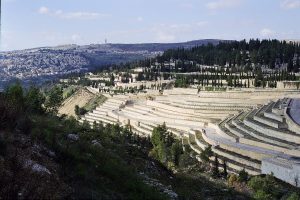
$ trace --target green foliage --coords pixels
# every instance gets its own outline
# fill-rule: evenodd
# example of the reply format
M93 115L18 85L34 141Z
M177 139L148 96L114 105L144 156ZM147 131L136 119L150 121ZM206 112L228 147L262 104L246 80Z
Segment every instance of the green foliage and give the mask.
M31 86L25 96L25 102L27 111L32 112L30 113L35 113L40 114L44 112L44 108L41 106L43 105L45 101L45 97L40 91L40 89L34 86Z
M58 112L58 109L61 104L63 100L63 92L62 88L58 87L59 86L55 86L50 90L45 103L45 106L49 112L54 114Z
M168 166L172 166L171 165L167 163L171 163L176 166L180 165L179 164L180 157L183 153L182 146L180 142L175 140L175 139L172 134L168 132L165 124L161 125L158 125L160 126L154 128L152 134L151 138L151 142L153 146L153 149L151 150L150 155L164 164Z
M1 112L0 119L0 130L7 129L13 130L16 124L16 121L22 112L18 107L18 106L11 101L10 101L6 95L0 94L0 114Z
M244 168L243 170L239 171L238 181L241 182L247 182L249 178L249 175L245 170Z
M32 135L34 139L44 143L56 152L57 156L57 161L61 166L64 176L75 190L74 194L76 198L82 198L86 199L96 198L103 199L109 191L113 191L112 197L131 199L167 199L161 194L151 187L145 184L137 174L135 170L125 161L127 144L132 142L136 143L137 141L133 139L133 134L128 129L115 125L108 125L99 129L92 129L85 125L79 125L74 118L60 119L56 117L46 116L37 116L33 118L34 124ZM76 134L81 138L77 141L71 141L67 136L69 133ZM99 141L101 146L92 145L93 140ZM140 138L140 144L143 139ZM113 196L121 194L121 196Z
M214 87L205 87L205 91L214 91Z
M31 128L31 122L29 116L34 113L42 113L42 106L44 99L42 95L38 89L34 87L30 88L27 93L23 92L22 86L18 83L17 83L8 87L5 92L0 94L0 114L1 112L0 121L0 129L8 129L14 131L25 133L29 133Z
M5 92L6 100L13 105L18 109L23 110L24 106L24 102L23 89L19 82L16 83L8 87Z
M212 146L210 145L207 147L201 152L200 157L203 162L207 163L209 162L209 158L213 156L214 155L212 150L211 148Z
M88 121L84 121L82 125L82 130L89 130L91 127L89 122Z
M108 98L102 95L98 95L96 96L89 101L83 108L88 111L90 111L96 109L96 107L104 103L107 99Z
M287 200L300 200L300 197L298 193L294 192L292 193L288 196Z
M29 134L31 130L31 121L27 115L22 115L21 117L20 115L16 121L16 125L15 130L21 133L25 134Z
M219 162L218 157L219 156L215 155L215 159L213 165L213 169L212 174L213 172L213 177L219 177L220 174L219 169Z
M188 152L184 152L184 154L180 155L179 160L179 162L178 167L180 168L184 168L189 166L194 165L197 163L197 160L193 159L189 154Z
M280 189L273 175L266 175L265 177L257 176L251 178L249 182L248 180L248 185L255 193L255 198L260 199L266 199L264 198L272 199L276 199L278 198L280 193Z
M188 86L187 79L184 77L180 77L176 79L175 83L175 87L180 88L187 88Z
M81 108L77 105L75 105L75 109L73 110L75 110L75 114L78 116L80 116L86 114L88 112L85 108Z
M72 96L78 89L78 87L71 85L63 85L64 89L63 90L63 99L66 99Z
M258 200L270 200L275 198L272 198L272 195L267 193L266 192L262 190L260 190L256 191L256 193L254 194L254 198Z
M179 142L181 141L176 141L172 144L171 149L172 160L176 167L177 166L179 165L179 160L180 156L183 152L181 143Z
M239 41L225 42L221 42L216 45L211 44L195 47L191 49L185 49L181 48L177 49L172 49L165 51L163 55L162 55L157 58L160 63L167 62L171 61L169 59L181 60L182 63L178 63L176 68L182 68L181 72L190 72L195 71L196 66L191 64L189 66L183 65L184 61L194 61L202 65L215 66L213 65L225 66L225 64L229 64L229 67L241 66L248 67L252 64L257 65L266 65L270 67L270 68L274 68L276 63L280 60L280 62L289 63L287 70L297 72L299 65L299 59L297 59L295 64L293 64L294 57L296 53L300 51L299 45L295 43L288 43L284 41L274 40L256 40L252 39L247 42L246 40Z

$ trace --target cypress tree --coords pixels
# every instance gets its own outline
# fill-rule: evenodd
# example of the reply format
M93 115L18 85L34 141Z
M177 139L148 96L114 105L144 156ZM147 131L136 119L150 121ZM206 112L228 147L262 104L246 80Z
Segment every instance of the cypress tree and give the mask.
M225 160L224 159L223 166L223 174L224 178L227 178L228 174L227 169L227 165Z
M217 155L215 155L214 165L213 170L213 175L214 177L218 177L219 175L219 163Z

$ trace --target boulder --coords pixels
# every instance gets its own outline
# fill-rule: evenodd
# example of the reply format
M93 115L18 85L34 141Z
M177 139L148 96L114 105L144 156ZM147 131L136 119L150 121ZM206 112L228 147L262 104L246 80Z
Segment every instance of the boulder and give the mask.
M74 141L78 141L79 140L79 136L75 134L68 134L67 137L68 139Z

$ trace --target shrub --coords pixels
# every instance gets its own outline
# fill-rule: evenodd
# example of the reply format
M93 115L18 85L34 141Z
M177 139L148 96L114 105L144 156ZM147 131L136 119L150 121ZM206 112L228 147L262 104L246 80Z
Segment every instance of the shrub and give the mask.
M177 166L182 167L186 167L192 165L196 163L196 160L190 157L189 153L187 152L186 152L180 156L179 161L179 165Z
M25 100L26 110L32 113L36 113L40 114L44 112L44 108L41 106L43 105L45 101L45 97L44 96L37 87L31 86L27 93L25 97Z
M300 197L298 193L294 192L292 193L288 196L287 200L300 200Z
M45 106L50 113L54 113L54 114L58 112L58 109L61 104L63 100L63 92L61 88L57 86L54 86L49 92L49 94L45 102Z
M206 149L202 151L200 155L201 160L204 162L209 162L209 158L213 156L213 151L212 153L211 145L209 145L209 146L205 148Z
M239 172L238 181L241 182L247 182L249 178L249 174L244 170L246 169L244 169Z
M233 185L234 187L234 183L238 181L238 179L237 175L233 174L232 173L229 177L228 181L228 185L232 187Z
M78 116L85 115L88 111L84 108L82 108L77 105L75 105L75 114Z
M18 120L17 118L15 130L18 132L25 134L29 134L31 130L31 121L28 116L21 116Z
M262 190L259 190L254 194L254 198L258 200L268 200L273 199L271 194L269 194Z
M7 97L1 94L0 95L0 130L7 129L13 130L14 129L16 125L16 121L19 116L21 112L16 105L7 99Z
M252 177L248 183L248 186L252 189L253 189L256 194L257 192L258 197L260 197L260 199L264 199L263 197L267 196L265 194L269 195L274 198L279 198L280 189L276 183L275 178L271 175L266 175L265 177L255 176L257 177Z

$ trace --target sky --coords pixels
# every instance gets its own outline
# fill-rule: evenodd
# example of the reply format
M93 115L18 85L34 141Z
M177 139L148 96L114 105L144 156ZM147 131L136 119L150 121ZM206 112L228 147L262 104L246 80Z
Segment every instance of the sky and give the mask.
M237 40L254 38L267 39L300 39L300 0L2 0L2 19L1 50L12 50L46 46L54 46L68 44L82 44L104 43L105 39L110 43L131 43L170 42L181 42L200 39L230 39Z

